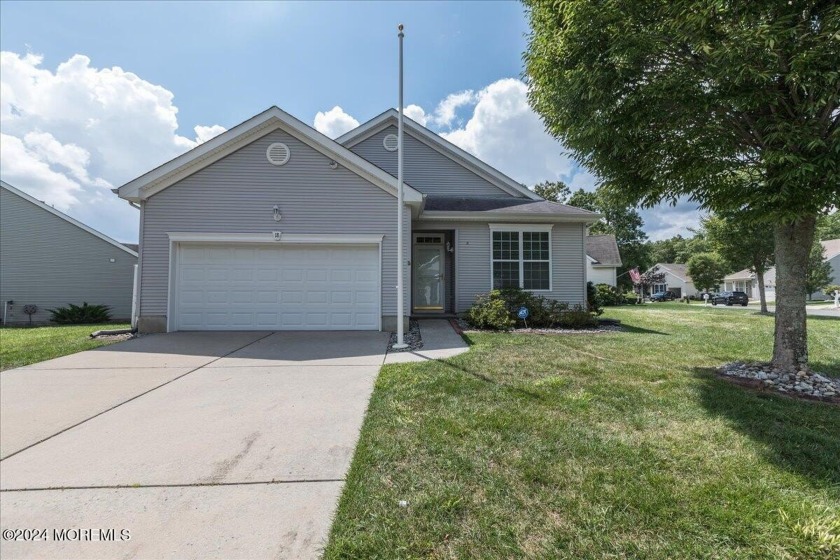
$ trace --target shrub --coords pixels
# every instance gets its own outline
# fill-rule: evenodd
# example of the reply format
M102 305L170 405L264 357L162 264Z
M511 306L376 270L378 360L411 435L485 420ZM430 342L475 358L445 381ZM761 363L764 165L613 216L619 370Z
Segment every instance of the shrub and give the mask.
M561 313L558 326L563 328L574 329L592 328L598 326L598 319L580 305L576 305Z
M603 313L602 305L598 297L597 291L592 281L588 281L587 284L587 305L588 311L598 316Z
M514 327L515 321L512 317L500 294L499 290L494 290L487 294L481 294L477 296L474 303L467 312L467 318L468 322L477 328L493 330L509 330Z
M110 308L105 305L91 305L86 302L81 306L69 303L68 306L55 309L47 310L52 314L51 321L58 324L91 324L108 322L111 318L110 313Z
M529 308L528 325L534 327L550 327L557 323L561 312L568 308L568 304L536 295L530 292L517 288L507 288L498 291L500 297L503 301L514 322L521 321L516 314L522 306Z
M625 295L616 288L608 284L600 283L595 286L596 297L600 306L604 307L611 306L618 306L625 303Z
M517 315L519 309L523 306L529 308L529 316L526 321L529 327L548 328L560 326L567 328L581 328L597 325L597 319L582 306L578 305L572 308L566 303L536 295L520 289L508 288L509 289L495 290L478 296L466 315L467 321L476 328L498 330L509 330L522 322ZM578 316L582 314L588 318Z

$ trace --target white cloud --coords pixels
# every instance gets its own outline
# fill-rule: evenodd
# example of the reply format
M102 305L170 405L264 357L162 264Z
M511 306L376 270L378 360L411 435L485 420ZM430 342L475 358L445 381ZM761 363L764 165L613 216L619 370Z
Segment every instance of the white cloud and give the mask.
M404 108L404 115L409 118L421 125L426 126L429 117L421 107L412 103Z
M581 174L586 175L565 152L564 146L546 132L540 119L527 102L527 87L522 81L508 78L495 82L475 94L476 104L470 117L463 126L440 134L445 138L520 182L530 186L546 180L563 180L569 182ZM581 177L576 180L594 184L594 178Z
M200 125L193 128L196 135L195 140L197 144L203 143L225 132L227 129L219 125L205 126Z
M676 205L662 204L652 208L639 210L640 214L645 223L644 228L651 240L655 241L669 238L679 235L691 238L694 234L691 230L699 227L702 214L697 204L682 198Z
M224 131L220 126L196 126L194 140L177 134L178 120L172 92L118 67L96 69L87 56L77 54L57 66L55 71L42 67L43 56L2 51L0 59L0 121L3 131L1 174L6 181L108 234L123 240L134 240L137 236L137 213L105 188L122 184Z
M314 128L323 134L334 139L359 126L360 122L345 112L340 106L337 105L327 112L317 112L314 121Z
M457 111L460 107L472 104L481 99L480 94L476 95L471 89L459 92L450 94L443 100L439 103L431 117L431 121L438 126L451 126L457 115Z
M80 184L63 173L52 169L49 164L33 151L19 138L5 134L0 134L0 162L3 179L14 186L24 187L27 192L40 200L45 200L60 210L66 211L74 204L78 202L78 196L82 188Z

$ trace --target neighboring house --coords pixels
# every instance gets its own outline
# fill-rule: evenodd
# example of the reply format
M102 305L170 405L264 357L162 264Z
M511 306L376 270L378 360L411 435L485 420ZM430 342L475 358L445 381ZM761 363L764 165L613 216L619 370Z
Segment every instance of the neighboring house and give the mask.
M686 296L693 297L698 297L699 293L695 287L691 278L687 272L687 265L675 263L658 263L654 266L659 268L659 272L666 274L662 282L651 287L651 293L656 293L666 291L671 291L679 298Z
M723 290L732 291L745 291L751 299L759 300L758 287L755 274L747 269L728 275L724 279ZM831 284L840 284L840 239L822 241L825 261L829 263L832 269L832 279ZM775 301L776 271L775 267L771 267L765 272L764 279L766 301ZM822 298L831 299L829 296L820 291L813 294L816 299Z
M756 275L747 268L724 277L724 283L720 286L721 291L742 291L746 293L751 300L760 300L759 287ZM766 271L764 275L765 295L766 301L775 301L775 288L776 276L775 267L771 267Z
M397 111L387 111L334 141L274 106L264 112L115 190L120 197L140 205L140 330L146 331L253 329L280 330L312 330L393 329L397 314L396 214ZM535 193L411 120L405 119L404 315L447 314L466 310L478 295L496 287L519 286L544 296L576 304L585 302L586 262L584 243L586 225L599 219L596 213L540 199Z
M622 263L615 236L611 235L588 235L585 240L585 249L587 257L587 280L597 284L603 283L613 286L617 286L617 269Z
M84 302L109 305L113 319L131 319L134 270L138 257L136 252L6 183L0 181L0 292L0 302L4 305L5 321L9 324L29 323L29 317L23 310L25 305L34 304L39 309L32 317L33 323L47 323L51 316L48 309L64 306L70 303L80 305Z
M824 255L825 261L829 263L832 269L831 276L831 280L830 284L836 285L840 285L840 238L836 239L821 241L824 251ZM814 295L818 298L832 299L833 296L830 296L820 291Z

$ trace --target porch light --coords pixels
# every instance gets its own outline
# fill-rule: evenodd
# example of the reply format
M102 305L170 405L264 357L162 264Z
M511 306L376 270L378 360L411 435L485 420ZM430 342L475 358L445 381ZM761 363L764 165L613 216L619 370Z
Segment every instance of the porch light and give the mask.
M275 222L279 222L281 220L281 216L279 207L275 204L273 207L273 217Z

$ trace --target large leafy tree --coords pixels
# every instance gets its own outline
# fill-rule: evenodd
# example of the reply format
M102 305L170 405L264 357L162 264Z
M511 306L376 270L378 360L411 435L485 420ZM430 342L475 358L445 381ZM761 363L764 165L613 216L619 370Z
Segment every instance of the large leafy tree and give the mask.
M685 264L690 258L694 254L711 251L712 249L703 231L695 231L695 236L686 238L678 235L671 238L650 242L650 258L657 263L676 263Z
M818 216L840 202L840 4L834 1L798 0L652 0L638 3L622 0L526 0L532 30L525 58L532 107L542 116L549 131L563 141L580 162L606 181L607 186L630 201L650 205L686 197L715 212L740 211L745 219L774 224L777 273L776 320L773 363L789 370L807 362L806 315L804 297L807 263Z
M747 268L755 274L759 290L759 296L762 313L767 311L764 275L774 262L773 225L766 223L761 223L745 219L730 213L731 214L711 215L702 221L706 235L715 252L722 256L726 262L729 273Z
M726 262L719 254L711 253L699 253L694 255L688 260L687 267L687 271L697 289L708 291L717 288L722 282L727 270Z
M840 238L840 210L828 215L822 216L818 220L816 228L816 238L821 241Z
M545 181L534 186L534 192L539 196L546 200L560 202L565 202L571 194L570 188L563 181Z

